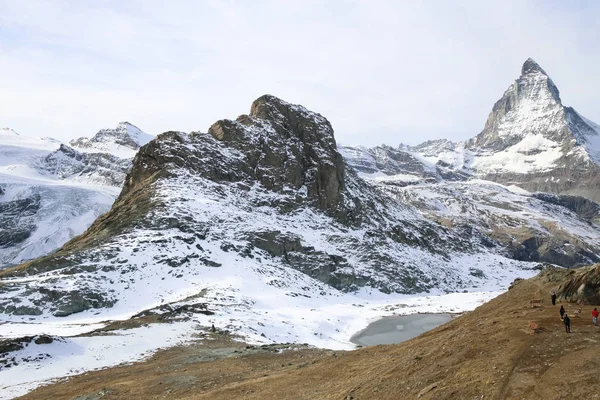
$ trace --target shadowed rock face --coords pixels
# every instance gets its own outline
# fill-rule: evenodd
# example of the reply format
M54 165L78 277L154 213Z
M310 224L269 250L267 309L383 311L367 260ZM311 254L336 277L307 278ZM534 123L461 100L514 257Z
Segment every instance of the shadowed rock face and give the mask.
M331 125L325 118L318 114L310 112L302 107L290 104L270 95L265 95L254 101L249 115L243 115L234 120L221 120L212 125L208 131L215 139L225 142L230 146L245 153L249 175L268 189L280 191L287 187L296 191L305 185L311 203L318 208L334 213L343 200L345 166L342 157L338 152Z
M596 267L570 271L567 279L560 284L557 291L558 298L570 302L582 302L586 304L600 304L600 266L596 265Z
M40 208L40 203L41 199L39 195L32 195L31 197L0 203L0 248L16 245L26 240L36 228L33 218Z
M194 142L204 142L203 154L182 147L175 152L164 151L170 147L168 142L183 143L186 139L178 132L166 132L138 152L131 172L127 177L121 197L127 194L132 187L156 173L165 177L175 168L185 168L213 181L222 182L258 182L269 190L281 192L306 188L311 205L336 216L343 201L345 166L343 159L338 152L331 125L325 118L300 106L292 105L271 95L265 95L253 102L250 115L243 115L234 120L219 120L208 129L210 137L194 132L188 138ZM218 146L211 138L238 152L240 157L234 160L224 158L217 150Z

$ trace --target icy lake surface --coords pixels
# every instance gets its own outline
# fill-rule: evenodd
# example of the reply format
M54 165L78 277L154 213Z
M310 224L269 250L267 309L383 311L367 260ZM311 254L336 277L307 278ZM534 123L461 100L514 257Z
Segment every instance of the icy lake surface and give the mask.
M383 344L390 344L399 343L408 340L445 323L452 319L451 315L447 314L412 314L414 315L396 316L385 317L374 322L369 325L363 330L352 336L351 341L357 345L368 346Z

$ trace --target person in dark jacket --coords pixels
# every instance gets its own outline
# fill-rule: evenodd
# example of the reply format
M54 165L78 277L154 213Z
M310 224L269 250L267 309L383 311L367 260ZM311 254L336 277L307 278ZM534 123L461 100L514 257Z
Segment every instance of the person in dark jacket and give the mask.
M565 326L566 332L567 333L571 333L570 326L570 317L569 319L568 314L565 314L563 320Z
M562 320L565 313L565 310L563 306L561 304L561 307L559 311L560 312L560 316L561 320Z
M552 291L551 297L552 305L555 305L556 304L556 300L557 296L555 292L556 291Z

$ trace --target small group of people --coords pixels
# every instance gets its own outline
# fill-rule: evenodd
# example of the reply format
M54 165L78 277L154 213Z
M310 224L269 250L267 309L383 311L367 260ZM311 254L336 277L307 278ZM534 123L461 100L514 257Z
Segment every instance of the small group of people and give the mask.
M564 326L565 324L566 333L571 333L570 324L570 319L568 315L565 310L563 305L562 304L559 311L561 320L563 320ZM599 314L599 312L596 307L594 309L591 314L592 314L592 321L594 326L597 326L597 322ZM552 305L555 305L557 296L554 290L551 295Z
M568 315L568 314L565 313L565 310L563 306L561 305L559 312L560 312L560 316L563 321L564 325L565 325L566 333L571 333L570 326L570 319Z

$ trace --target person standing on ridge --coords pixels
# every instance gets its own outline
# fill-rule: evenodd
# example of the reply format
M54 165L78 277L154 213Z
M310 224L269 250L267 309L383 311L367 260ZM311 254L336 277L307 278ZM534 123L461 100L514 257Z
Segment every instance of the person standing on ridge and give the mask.
M569 319L568 314L565 314L564 317L563 321L565 326L566 332L567 333L571 333L570 326L570 317Z
M565 313L565 310L563 306L561 304L561 307L559 311L560 312L560 316L561 320L562 320Z
M597 320L599 313L597 309L598 308L594 308L593 312L592 310L593 324L595 326L597 326Z
M556 304L556 300L557 296L555 291L552 291L551 297L552 303L552 305L555 305Z

